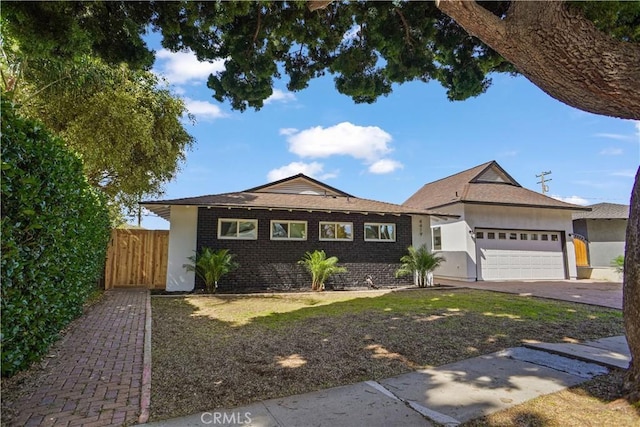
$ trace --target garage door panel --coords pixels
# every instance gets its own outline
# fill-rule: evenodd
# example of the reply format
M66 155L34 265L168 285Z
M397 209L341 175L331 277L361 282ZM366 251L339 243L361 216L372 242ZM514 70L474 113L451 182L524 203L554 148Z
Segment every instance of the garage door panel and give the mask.
M487 230L476 230L483 231L483 238L477 238L476 243L478 250L478 272L480 280L507 280L530 279L565 279L563 254L558 232L535 232L540 236L545 233L550 240L529 240L529 232L523 231L517 231L517 240L509 240L511 231ZM507 239L497 239L499 233L506 233ZM488 239L488 232L495 232L495 239ZM526 240L521 240L521 234L527 234ZM552 235L558 236L557 240L551 240Z

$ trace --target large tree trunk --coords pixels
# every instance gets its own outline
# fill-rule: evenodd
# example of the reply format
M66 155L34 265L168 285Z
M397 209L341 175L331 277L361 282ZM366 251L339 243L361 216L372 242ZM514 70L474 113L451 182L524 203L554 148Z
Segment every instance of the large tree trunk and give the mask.
M631 201L630 217L627 225L624 269L623 304L624 317L627 340L633 359L627 377L625 388L632 402L640 402L640 167L636 175Z
M477 37L496 51L515 66L519 72L552 97L575 108L597 114L628 119L640 119L640 45L616 40L596 28L594 24L576 11L571 11L563 2L513 1L505 17L501 19L473 1L443 0L436 2L440 10L452 18L469 33Z
M452 18L468 32L480 39L507 59L525 76L537 86L554 98L581 110L607 116L631 119L640 119L640 45L618 41L599 31L592 23L576 12L571 12L563 2L547 2L513 1L505 19L500 19L473 1L442 0L437 2L439 9ZM640 401L640 181L640 168L635 180L626 237L623 295L624 321L627 339L632 355L632 360L625 385L630 401Z

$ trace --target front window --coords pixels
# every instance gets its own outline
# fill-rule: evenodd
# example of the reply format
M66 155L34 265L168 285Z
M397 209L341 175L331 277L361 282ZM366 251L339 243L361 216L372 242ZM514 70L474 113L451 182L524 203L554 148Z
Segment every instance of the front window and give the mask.
M243 219L219 219L218 224L218 239L242 239L253 240L257 239L257 220Z
M307 222L303 221L287 221L273 220L271 223L271 240L306 240L307 234Z
M331 241L336 240L342 240L353 241L353 224L345 222L320 222L319 227L319 240L327 240Z
M389 223L365 223L364 227L364 231L365 241L387 241L391 242L396 240L395 232L395 224Z
M433 250L441 250L442 248L441 227L434 227L432 231L433 231L432 236L433 234Z

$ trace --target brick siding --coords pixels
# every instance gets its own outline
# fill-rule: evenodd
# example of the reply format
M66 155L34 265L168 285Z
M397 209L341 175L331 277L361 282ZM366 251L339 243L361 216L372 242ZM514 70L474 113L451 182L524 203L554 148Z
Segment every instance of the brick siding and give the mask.
M411 283L411 278L396 279L394 274L399 265L399 260L411 243L411 217L404 216L311 212L226 209L216 208L198 208L197 248L229 249L241 267L220 280L219 291L236 291L301 288L310 286L310 277L303 267L297 264L306 251L323 250L330 256L338 257L339 265L347 268L348 272L334 276L326 284L327 288L360 287L367 286L365 279L369 274L376 286L397 286ZM258 240L217 239L218 218L258 219ZM286 240L270 240L270 220L307 221L307 241ZM319 241L319 223L322 221L353 223L354 241ZM396 227L396 242L378 242L364 241L364 223L394 223ZM195 288L203 288L203 283L197 278Z

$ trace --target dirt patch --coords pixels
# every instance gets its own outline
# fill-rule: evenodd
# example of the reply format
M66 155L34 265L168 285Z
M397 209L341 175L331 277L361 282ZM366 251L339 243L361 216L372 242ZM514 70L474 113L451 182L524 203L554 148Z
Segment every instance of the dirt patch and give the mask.
M153 420L194 413L215 408L232 407L258 401L368 380L382 379L416 369L437 366L519 345L530 340L553 342L579 341L623 334L620 311L580 305L471 290L416 290L399 292L332 293L276 296L153 298L153 354L151 416Z

